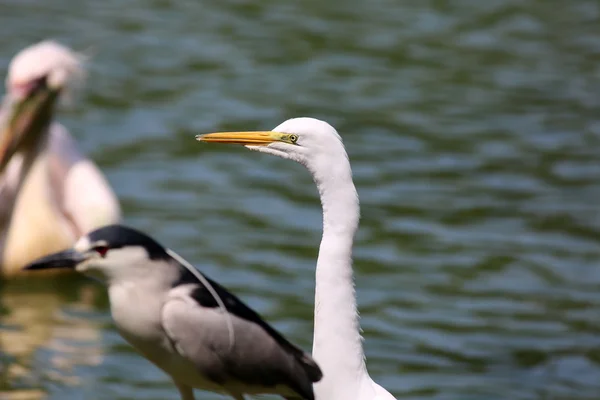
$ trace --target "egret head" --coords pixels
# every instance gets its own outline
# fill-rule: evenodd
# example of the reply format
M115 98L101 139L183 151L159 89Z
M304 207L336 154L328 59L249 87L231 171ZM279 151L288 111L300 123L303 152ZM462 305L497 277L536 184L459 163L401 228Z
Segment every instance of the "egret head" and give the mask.
M109 225L91 232L77 241L73 248L43 257L26 266L25 270L35 270L57 268L66 268L75 270L105 282L121 281L130 278L139 279L152 273L152 269L147 266L157 260L168 259L166 249L150 237L135 229L120 225Z
M313 171L322 169L333 160L343 157L347 159L347 155L340 136L336 130L328 123L314 118L301 117L287 120L270 131L222 132L195 136L198 141L208 142L242 144L249 149L296 161L304 165Z
M6 83L7 94L4 101L3 119L0 124L0 174L14 153L24 148L33 148L43 135L51 121L55 105L61 94L68 88L82 82L84 75L82 64L84 58L63 46L53 41L44 41L26 48L17 54L10 63Z

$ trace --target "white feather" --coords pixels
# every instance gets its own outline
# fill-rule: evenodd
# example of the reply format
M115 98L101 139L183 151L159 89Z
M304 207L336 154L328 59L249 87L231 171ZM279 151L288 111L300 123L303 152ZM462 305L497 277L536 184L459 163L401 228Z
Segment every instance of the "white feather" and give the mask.
M294 134L298 136L296 144L277 142L264 146L245 146L252 150L274 155L299 162L311 172L319 192L323 210L323 234L316 269L316 281L313 356L323 371L323 379L315 385L316 399L339 400L393 400L393 396L370 378L366 367L355 294L352 261L352 247L360 216L359 199L353 182L351 168L348 156L338 132L328 123L312 118L295 118L286 121L274 128L275 132Z

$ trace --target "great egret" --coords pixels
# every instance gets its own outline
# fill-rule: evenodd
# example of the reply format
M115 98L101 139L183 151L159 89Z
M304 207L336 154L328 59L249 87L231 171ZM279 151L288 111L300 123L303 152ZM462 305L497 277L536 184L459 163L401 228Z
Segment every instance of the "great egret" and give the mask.
M0 273L7 276L19 274L23 266L37 258L72 246L77 238L98 227L119 221L121 212L118 200L100 171L93 162L80 153L74 140L63 126L52 121L55 105L67 88L81 81L83 76L82 57L54 41L43 41L22 50L11 61L6 81L7 91L0 114Z
M326 122L311 118L294 118L284 122L271 131L247 132L224 132L199 135L196 140L207 142L242 144L249 149L296 161L303 165L311 172L319 192L323 210L323 234L316 269L316 281L313 355L323 372L323 379L315 385L316 399L335 400L393 400L393 396L372 380L367 371L357 310L352 267L352 248L354 236L359 224L359 200L352 178L351 166L341 138L335 129Z

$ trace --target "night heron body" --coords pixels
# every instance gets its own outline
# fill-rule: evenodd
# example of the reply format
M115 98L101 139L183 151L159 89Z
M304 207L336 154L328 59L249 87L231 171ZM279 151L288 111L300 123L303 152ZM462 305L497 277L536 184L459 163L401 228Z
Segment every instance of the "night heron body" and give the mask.
M292 344L261 319L259 315L220 285L201 274L179 256L139 231L119 225L112 225L98 229L79 239L72 249L47 256L29 265L26 269L71 268L107 283L112 317L121 335L143 355L171 377L185 400L193 400L193 388L229 394L236 399L243 399L244 394L256 394L265 393L278 394L288 399L314 400L312 384L321 378L321 371L310 356Z
M41 256L71 247L78 237L98 227L120 221L121 212L117 198L99 169L79 151L74 140L64 126L53 121L54 108L69 87L81 81L83 73L80 56L56 42L44 41L22 50L11 62L6 80L7 93L0 108L0 274L7 276L15 275L21 272L24 265Z
M366 367L355 294L352 263L352 247L355 234L358 228L360 213L358 195L353 182L350 162L340 136L334 128L326 122L311 118L296 118L285 121L271 131L249 132L222 132L196 136L198 140L208 142L241 144L250 149L296 161L306 167L311 173L318 189L323 209L323 232L316 269L316 279L313 356L321 367L324 375L322 380L315 385L315 395L318 400L394 400L393 396L370 377Z

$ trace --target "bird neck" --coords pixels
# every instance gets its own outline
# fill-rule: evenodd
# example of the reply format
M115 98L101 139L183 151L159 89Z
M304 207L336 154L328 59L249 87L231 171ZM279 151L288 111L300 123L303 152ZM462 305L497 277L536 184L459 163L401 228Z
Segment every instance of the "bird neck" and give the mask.
M318 188L323 210L323 235L320 247L316 270L315 310L313 355L323 370L324 378L315 388L318 398L339 398L332 393L342 390L350 392L353 384L359 385L366 372L355 293L352 264L352 245L359 221L359 205L358 196L352 180L351 168L347 157L329 164L324 168L319 168L320 174L313 170L313 176Z

